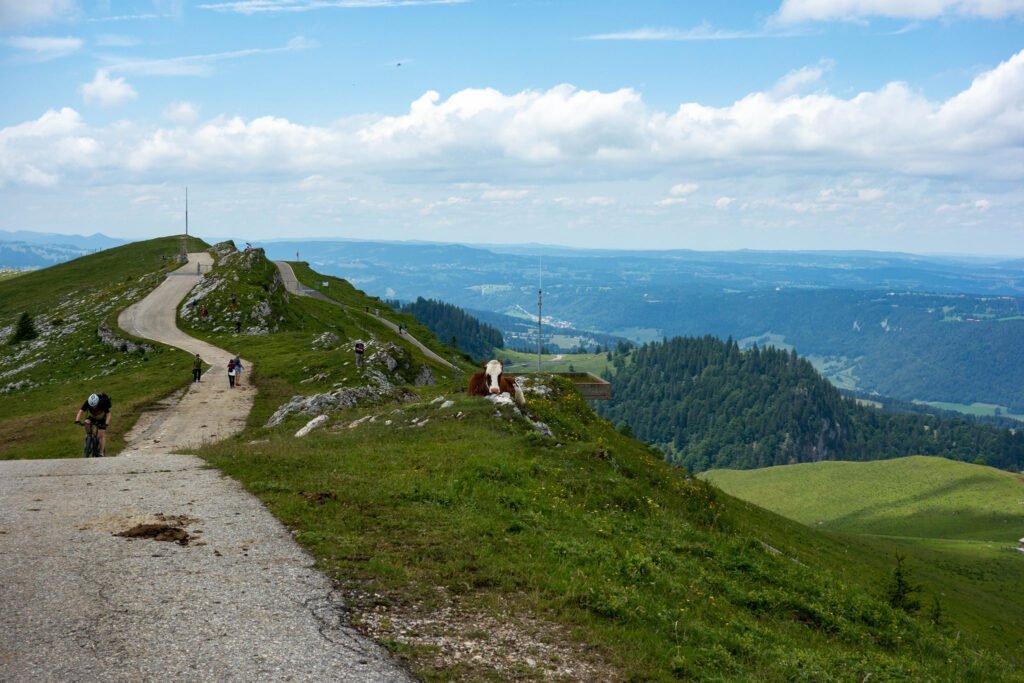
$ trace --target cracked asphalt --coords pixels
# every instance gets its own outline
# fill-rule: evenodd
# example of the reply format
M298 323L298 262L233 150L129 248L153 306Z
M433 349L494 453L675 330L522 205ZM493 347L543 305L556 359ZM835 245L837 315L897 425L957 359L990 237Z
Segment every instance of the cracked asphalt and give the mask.
M0 461L0 681L62 682L83 681L414 681L382 647L350 628L340 595L282 524L236 482L195 457L173 453L173 438L113 458ZM174 518L190 537L187 545L114 535L138 524Z

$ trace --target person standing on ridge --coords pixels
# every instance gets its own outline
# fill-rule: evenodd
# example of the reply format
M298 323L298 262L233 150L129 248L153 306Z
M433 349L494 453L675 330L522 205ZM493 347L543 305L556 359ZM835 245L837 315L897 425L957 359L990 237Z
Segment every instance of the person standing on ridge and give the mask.
M356 341L354 349L355 350L356 362L357 367L363 367L363 359L365 348L365 344L361 341Z

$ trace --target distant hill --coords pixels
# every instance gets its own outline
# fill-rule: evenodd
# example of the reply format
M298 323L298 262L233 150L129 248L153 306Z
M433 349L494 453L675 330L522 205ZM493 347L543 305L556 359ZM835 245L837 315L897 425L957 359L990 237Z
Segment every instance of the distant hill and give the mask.
M125 240L111 238L98 233L90 236L55 234L57 233L39 233L27 231L0 231L0 268L42 268L73 259L87 254L125 244Z
M635 436L662 447L669 459L696 472L714 468L744 469L825 460L873 460L920 454L972 461L977 460L1005 469L1024 470L1024 433L976 423L966 418L941 419L937 416L885 413L845 398L794 351L786 352L772 347L741 350L735 341L710 338L677 338L645 345L632 352L632 363L617 363L610 401L598 405L597 410L611 421L628 424Z
M1014 544L1024 533L1024 475L1009 473L987 467L937 458L916 456L876 462L822 462L775 467L752 471L714 470L705 473L702 477L730 494L811 526L825 529L855 533L924 538L998 541Z
M536 348L535 329L523 323L537 312L537 288L542 286L545 321L544 347L567 352L582 342L588 349L600 333L641 343L669 337L712 335L794 348L817 365L838 386L913 401L998 404L1013 413L1024 413L1024 346L1017 342L1024 334L1024 264L1018 260L936 257L874 252L737 252L571 250L534 245L474 247L464 245L322 240L264 243L270 257L291 259L300 250L318 270L347 279L370 294L407 301L421 297L447 302L469 311L489 311L509 317L483 320L499 328L510 348Z

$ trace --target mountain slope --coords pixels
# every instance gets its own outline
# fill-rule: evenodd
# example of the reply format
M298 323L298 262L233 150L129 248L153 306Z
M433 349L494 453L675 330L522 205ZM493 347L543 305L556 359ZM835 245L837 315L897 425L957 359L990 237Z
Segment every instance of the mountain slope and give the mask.
M103 391L114 399L113 426L108 435L108 452L115 453L122 447L124 434L145 407L188 382L191 364L183 352L135 340L116 327L117 313L156 287L170 270L180 265L176 259L183 244L178 236L135 243L84 256L71 261L0 281L0 416L0 458L31 458L80 457L82 433L70 423L88 393ZM30 313L40 337L15 345L5 344L20 314ZM204 244L192 239L189 248L202 249Z
M632 352L632 363L623 365L613 379L612 399L597 408L607 418L630 425L635 435L664 449L669 459L694 471L716 468L740 469L823 460L871 460L917 454L936 455L963 460L979 460L1005 469L1024 469L1024 431L1012 431L959 418L941 419L937 416L884 413L848 400L793 351L788 352L769 347L741 351L735 341L706 338L676 338L646 345Z
M893 609L881 596L892 567L891 548L819 532L732 498L662 461L658 454L599 419L568 382L542 375L530 379L526 413L463 393L465 378L431 363L365 310L379 304L344 282L319 276L347 307L279 294L261 253L235 256L224 250L202 296L211 312L208 321L182 318L187 326L254 361L259 397L245 433L202 449L200 454L258 495L316 557L319 567L338 580L353 620L401 655L425 680L865 680L1015 680L1022 662L999 635L966 623L971 614L950 609L949 627ZM241 335L225 324L234 292L248 321ZM150 360L148 383L172 382L179 370L173 363L157 367ZM355 368L350 345L357 337L372 343L366 368ZM319 429L299 438L295 431L320 414L326 416ZM448 351L413 320L409 328L431 346ZM59 408L58 379L45 396ZM141 382L128 366L123 377ZM291 404L310 410L280 411Z

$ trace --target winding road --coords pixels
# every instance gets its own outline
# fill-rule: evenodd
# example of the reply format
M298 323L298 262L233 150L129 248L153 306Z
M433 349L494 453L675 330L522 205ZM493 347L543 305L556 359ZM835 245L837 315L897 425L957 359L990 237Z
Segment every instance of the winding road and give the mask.
M298 279L289 263L285 261L274 261L280 273L286 290L297 295L312 297L339 306L345 305L321 293L302 284ZM458 370L457 367L427 347L406 331L399 332L398 325L380 316L375 316L376 319L415 345L425 356L454 370ZM349 310L358 310L348 306Z
M385 650L348 627L339 595L328 578L314 569L314 561L257 499L199 458L173 452L235 433L243 427L255 390L247 385L231 391L222 372L230 353L182 334L174 324L176 307L199 278L196 265L209 256L192 253L186 265L118 319L125 330L200 354L218 370L187 390L179 401L143 418L129 437L129 447L118 458L0 461L0 681L413 681ZM141 523L172 523L190 536L186 544L117 536ZM183 357L183 373L192 366Z

